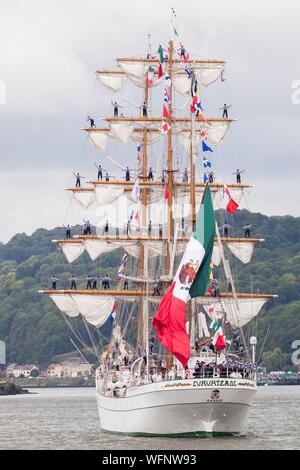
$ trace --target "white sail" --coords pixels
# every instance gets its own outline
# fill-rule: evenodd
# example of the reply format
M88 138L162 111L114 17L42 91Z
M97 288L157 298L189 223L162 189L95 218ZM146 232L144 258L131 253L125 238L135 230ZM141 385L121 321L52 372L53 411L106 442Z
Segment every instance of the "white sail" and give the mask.
M253 252L254 247L254 243L248 242L228 242L227 245L230 251L241 261L245 264L249 263L251 259Z
M97 259L100 255L111 252L120 248L122 248L126 251L137 244L137 241L131 240L125 241L119 240L109 241L98 239L84 239L84 245L86 250L93 261ZM139 257L139 253L138 255L137 257Z
M116 74L118 73L103 73L99 72L98 71L97 76L101 83L106 87L110 89L114 92L121 90L126 80L126 75L125 77L122 73Z
M224 70L224 65L222 64L205 64L205 66L198 69L194 67L193 67L195 74L196 78L200 80L200 83L204 86L209 86L220 78L222 73Z
M117 187L113 185L106 184L104 185L95 185L95 191L97 203L102 206L105 206L110 204L117 200L124 192L124 188L120 187Z
M173 79L174 81L174 85L175 91L182 95L190 95L191 89L191 79L189 79L187 75L179 74L175 74Z
M84 251L84 246L81 241L79 241L75 243L72 240L72 243L65 242L59 242L59 244L68 262L71 263L77 259Z
M96 149L101 151L105 151L107 144L108 137L107 132L103 131L103 132L90 131L88 134L88 138Z
M207 324L205 314L201 312L199 312L198 315L198 322L199 338L210 337L210 335Z
M111 133L112 137L117 139L118 140L122 143L127 143L130 137L134 130L134 128L132 124L125 122L121 122L115 121L117 122L111 122L110 125Z
M216 146L220 144L223 140L226 134L230 127L230 123L228 122L217 122L207 123L205 122L203 126L207 134L209 140Z
M136 62L122 61L118 61L118 65L122 70L129 78L131 77L135 77L138 79L144 79L146 75L149 65L148 67L142 62Z
M69 294L51 294L50 297L59 309L61 311L70 317L76 317L78 316L80 312L78 307L72 298Z
M214 304L215 310L218 313L224 312L229 323L235 328L239 328L245 325L258 315L261 309L268 299L266 298L251 298L245 299L241 298L236 301L232 298L210 298L210 300L204 298L198 297L195 302L202 304L203 306L208 305Z
M87 322L93 325L98 328L102 326L106 321L109 317L112 311L115 302L115 298L111 296L92 295L78 294L70 294L80 312Z
M194 72L195 76L200 82L200 84L207 87L217 81L221 76L224 69L224 64L208 63L196 63L192 61L186 65ZM191 80L188 75L183 73L183 69L182 64L178 64L174 67L176 71L174 75L174 87L177 92L184 95L190 94Z
M148 145L153 144L159 140L160 140L161 136L161 129L155 128L152 129L154 130L147 130L147 143ZM144 139L144 135L142 131L135 130L131 133L130 137L133 141L139 143L143 143Z
M211 259L214 266L219 266L221 262L221 252L222 248L220 247L219 247L218 243L215 243L213 248L212 257Z
M85 208L89 207L95 200L95 192L93 187L91 190L87 191L86 189L73 191L73 195L76 201L79 202L80 205Z
M118 60L118 65L128 78L130 80L136 85L143 88L145 87L146 80L149 67L149 63L138 62L122 61ZM159 78L154 73L153 78L153 86L157 86L163 81L163 77ZM157 67L154 64L153 68Z

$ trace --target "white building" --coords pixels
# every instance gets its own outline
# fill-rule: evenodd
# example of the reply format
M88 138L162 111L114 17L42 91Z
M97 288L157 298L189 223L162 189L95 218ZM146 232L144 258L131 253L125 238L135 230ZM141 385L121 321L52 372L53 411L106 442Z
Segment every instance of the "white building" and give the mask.
M6 369L6 377L13 377L18 378L21 376L26 378L30 377L32 371L35 370L39 373L39 369L37 365L33 364L20 365L13 363L15 364L10 364Z

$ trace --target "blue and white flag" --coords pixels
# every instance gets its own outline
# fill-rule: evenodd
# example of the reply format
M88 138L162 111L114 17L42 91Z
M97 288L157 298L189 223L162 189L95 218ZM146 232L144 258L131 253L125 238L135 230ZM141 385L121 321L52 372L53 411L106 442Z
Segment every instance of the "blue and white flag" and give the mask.
M167 73L165 76L165 82L166 86L170 87L172 82L172 81L169 75Z
M213 152L213 151L202 139L202 148L203 152L204 152L208 151Z
M212 168L212 164L209 160L204 157L203 158L203 165L204 169L208 168Z
M169 104L171 103L170 98L166 89L164 91L164 103Z
M186 69L184 69L188 76L188 78L191 78L192 76L192 69L187 67L184 68Z

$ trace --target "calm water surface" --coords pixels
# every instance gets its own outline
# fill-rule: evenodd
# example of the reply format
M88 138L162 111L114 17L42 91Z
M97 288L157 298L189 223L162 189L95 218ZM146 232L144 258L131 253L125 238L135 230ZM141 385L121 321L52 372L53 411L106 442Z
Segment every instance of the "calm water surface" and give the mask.
M196 439L176 439L118 437L114 435L104 434L100 432L94 388L85 389L81 388L45 389L32 390L36 394L4 397L0 397L0 449L124 449L128 450L137 449L153 450L208 449L300 449L300 386L259 387L255 402L249 420L248 432L245 436L235 437Z

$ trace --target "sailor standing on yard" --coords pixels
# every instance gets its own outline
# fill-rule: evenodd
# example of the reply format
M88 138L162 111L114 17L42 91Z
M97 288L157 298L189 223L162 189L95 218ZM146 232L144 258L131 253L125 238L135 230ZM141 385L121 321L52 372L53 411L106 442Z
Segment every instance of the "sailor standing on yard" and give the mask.
M96 288L97 290L97 277L98 276L94 275L92 280L93 282L92 288L95 290Z
M83 218L84 222L85 232L85 235L91 235L91 224L89 220L85 221Z
M103 177L103 170L101 165L97 165L95 162L95 165L98 171L97 179L102 181Z
M128 166L127 165L126 170L125 177L126 181L130 181L130 171Z
M118 117L118 112L119 108L123 107L116 102L117 101L113 102L111 100L112 106L113 104L114 117Z
M86 279L87 283L86 289L89 290L87 289L92 289L92 278L89 274Z
M152 182L154 178L153 177L153 171L151 166L149 167L148 180L152 180Z
M81 178L85 178L86 177L82 176L77 172L77 174L73 173L74 177L75 175L76 181L76 188L81 187Z
M103 278L102 281L102 286L104 290L110 289L110 285L109 283L111 279L108 275L107 273Z
M49 278L52 283L52 289L55 290L56 290L57 282L58 280L59 282L59 278L58 278L54 275L55 276L50 276L50 278Z
M63 226L65 229L66 227L66 239L70 239L71 237L71 229L70 225L67 225L67 227Z
M151 237L152 231L152 223L150 219L148 226L148 236Z
M250 233L250 229L254 226L251 224L247 224L243 227L244 231L245 229L244 238L249 238L251 237Z
M183 173L182 182L188 182L188 173L187 168L185 168Z
M226 221L225 224L222 225L221 228L223 231L223 236L227 238L228 238L229 234L229 228L232 228Z
M222 117L224 118L228 118L228 110L232 105L227 106L226 103L225 103L223 107L219 109L224 111L223 112L223 113Z
M236 172L233 173L233 175L236 175L236 182L237 184L241 184L241 173L242 173L246 170L241 170L237 169Z
M69 280L71 283L70 289L72 290L74 289L76 290L77 288L76 283L77 279L74 274L73 274Z
M104 235L108 235L109 233L109 223L107 219L104 227Z
M94 128L96 127L95 122L93 118L89 116L87 116L87 120L90 121L90 128Z
M148 113L148 109L150 109L147 105L146 101L145 100L141 106L141 111L142 117L147 117Z

